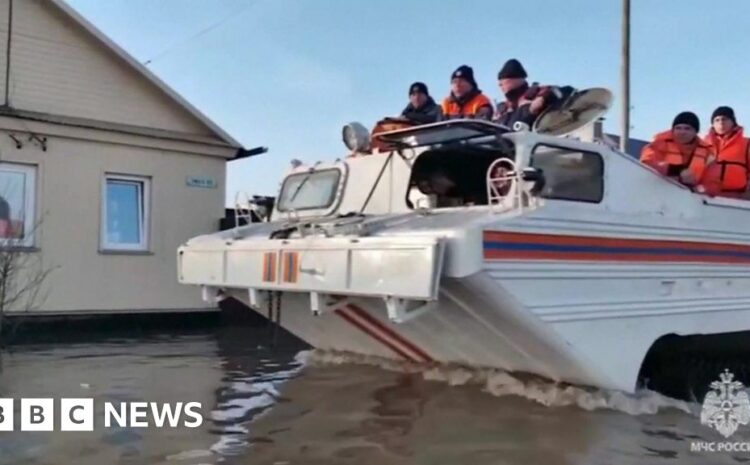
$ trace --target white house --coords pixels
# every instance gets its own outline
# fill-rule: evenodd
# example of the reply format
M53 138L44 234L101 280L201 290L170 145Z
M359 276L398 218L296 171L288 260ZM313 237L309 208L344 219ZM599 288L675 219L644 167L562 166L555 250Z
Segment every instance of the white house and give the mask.
M53 270L43 286L46 297L33 314L62 314L204 310L205 306L194 289L176 283L176 249L185 239L215 230L224 212L225 162L243 152L241 145L157 78L61 0L0 0L0 231L5 246L23 247L24 253L37 254L45 268Z

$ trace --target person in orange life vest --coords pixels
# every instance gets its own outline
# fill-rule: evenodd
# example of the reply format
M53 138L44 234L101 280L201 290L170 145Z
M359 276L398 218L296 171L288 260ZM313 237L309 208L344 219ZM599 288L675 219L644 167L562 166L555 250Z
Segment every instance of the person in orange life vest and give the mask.
M739 197L747 191L748 185L748 161L750 157L750 143L744 136L743 127L738 125L733 109L727 106L720 106L712 114L712 127L705 139L712 147L717 159L707 167L700 184L700 191L710 195L719 195L733 197Z
M497 77L501 93L505 96L506 100L498 105L493 116L493 122L512 128L515 122L522 122L531 127L536 119L544 109L558 100L559 88L552 86L540 86L536 84L529 86L526 71L520 62L515 59L510 59L504 64Z
M644 147L641 153L640 161L656 170L662 175L677 179L686 185L693 186L697 184L703 175L707 165L713 158L713 148L699 137L700 123L697 115L691 112L682 112L674 118L671 130L665 131L656 135L653 141Z
M442 101L442 119L478 118L479 119L490 120L493 112L491 101L479 90L473 74L473 69L466 65L462 65L454 71L451 77L451 94Z

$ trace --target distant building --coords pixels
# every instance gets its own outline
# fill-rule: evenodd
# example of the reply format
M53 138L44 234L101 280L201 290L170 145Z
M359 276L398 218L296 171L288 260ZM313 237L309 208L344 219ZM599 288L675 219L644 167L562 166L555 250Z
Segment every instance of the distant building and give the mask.
M0 194L7 204L9 227L5 228L3 246L23 247L29 254L38 254L47 268L55 268L43 289L47 295L38 314L63 314L200 310L206 306L194 288L178 285L176 274L176 248L190 237L216 230L224 212L225 162L243 152L240 144L198 111L84 19L61 0L0 0Z
M618 135L604 133L603 128L603 121L600 120L581 129L575 133L575 136L587 141L603 141L614 147L619 148L620 138ZM630 138L627 145L627 153L637 159L640 158L640 154L642 150L648 143L648 141L638 139Z

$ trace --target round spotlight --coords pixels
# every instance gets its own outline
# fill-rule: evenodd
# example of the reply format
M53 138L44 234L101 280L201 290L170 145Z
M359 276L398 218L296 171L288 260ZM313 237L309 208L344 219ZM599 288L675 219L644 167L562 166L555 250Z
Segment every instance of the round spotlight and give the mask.
M342 139L347 148L354 152L368 152L370 147L370 133L363 125L357 122L350 122L342 128Z

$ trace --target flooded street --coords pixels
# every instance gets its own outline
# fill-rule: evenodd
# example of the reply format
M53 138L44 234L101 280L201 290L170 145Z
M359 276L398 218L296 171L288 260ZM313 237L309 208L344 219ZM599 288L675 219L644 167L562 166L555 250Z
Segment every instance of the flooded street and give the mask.
M94 397L96 411L94 432L0 432L0 464L180 464L422 464L525 464L750 463L750 453L690 452L690 441L719 441L721 436L698 421L700 408L644 391L633 396L561 386L541 380L515 378L506 374L473 373L463 369L432 369L424 371L388 366L341 356L304 352L304 346L282 335L272 350L268 328L241 328L194 331L170 331L130 338L117 336L52 344L23 344L3 353L0 380L0 397ZM199 428L104 428L102 403L124 401L171 402L201 402L204 421ZM750 441L750 428L742 425L731 441Z

